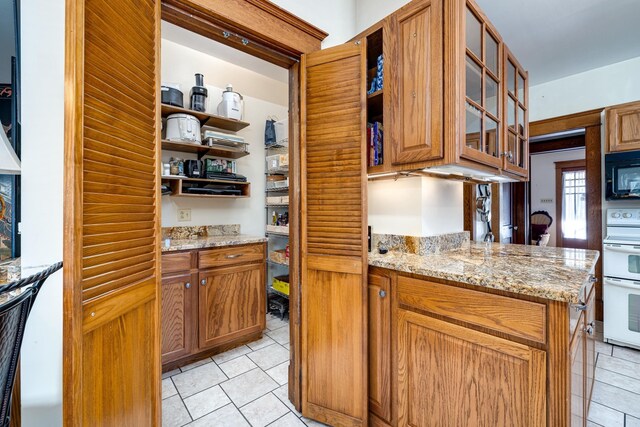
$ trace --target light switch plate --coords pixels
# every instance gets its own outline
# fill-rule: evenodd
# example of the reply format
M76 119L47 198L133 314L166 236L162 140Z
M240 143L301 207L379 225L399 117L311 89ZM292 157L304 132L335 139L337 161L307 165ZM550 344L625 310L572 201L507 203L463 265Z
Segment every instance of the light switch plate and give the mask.
M191 209L179 209L178 212L177 219L180 223L181 222L191 221Z

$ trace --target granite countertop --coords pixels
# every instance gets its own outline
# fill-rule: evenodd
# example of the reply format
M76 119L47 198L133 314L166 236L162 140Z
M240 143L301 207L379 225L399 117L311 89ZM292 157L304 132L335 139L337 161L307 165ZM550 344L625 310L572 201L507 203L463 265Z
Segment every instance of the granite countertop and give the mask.
M7 284L21 279L21 261L19 257L14 259L0 262L0 287ZM25 290L23 289L19 289L0 295L0 304L5 302L10 299L19 295Z
M587 281L599 257L599 252L588 250L477 242L469 242L459 248L428 255L418 255L392 251L384 255L373 250L368 256L369 265L388 269L501 290L547 299L574 303L578 302L581 289Z
M267 241L266 237L241 234L237 234L233 235L205 236L196 236L188 238L173 239L169 239L169 247L166 246L166 240L162 240L161 247L162 252L169 252L187 250L218 247L240 245L255 243L262 243Z

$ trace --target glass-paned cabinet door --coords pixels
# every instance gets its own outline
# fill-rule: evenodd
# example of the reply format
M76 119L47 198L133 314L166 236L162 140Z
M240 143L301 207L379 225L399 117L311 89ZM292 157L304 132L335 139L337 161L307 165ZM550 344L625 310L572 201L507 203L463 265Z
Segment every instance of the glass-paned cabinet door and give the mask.
M506 79L505 102L504 107L506 110L507 123L505 135L504 155L504 169L512 173L524 176L528 176L528 164L529 160L528 141L528 101L527 74L505 46L504 51L505 71Z
M494 28L487 22L483 21L482 16L474 5L468 3L465 15L465 24L464 28L466 45L465 54L465 137L462 155L467 158L499 168L502 164L501 156L503 144L502 140L503 136L502 128L504 117L502 101L503 68L502 61L502 42Z

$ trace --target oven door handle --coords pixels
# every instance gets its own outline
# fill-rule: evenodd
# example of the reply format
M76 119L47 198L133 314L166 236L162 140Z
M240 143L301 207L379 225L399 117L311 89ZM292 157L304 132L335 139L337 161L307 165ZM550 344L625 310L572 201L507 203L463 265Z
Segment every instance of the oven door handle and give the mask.
M622 287L635 290L640 292L640 282L633 281L627 280L619 281L615 281L615 282L609 279L605 278L603 282L606 285L613 286Z
M640 247L635 247L637 246L630 247L627 245L621 245L605 244L604 247L605 250L613 252L626 253L636 254L640 254Z

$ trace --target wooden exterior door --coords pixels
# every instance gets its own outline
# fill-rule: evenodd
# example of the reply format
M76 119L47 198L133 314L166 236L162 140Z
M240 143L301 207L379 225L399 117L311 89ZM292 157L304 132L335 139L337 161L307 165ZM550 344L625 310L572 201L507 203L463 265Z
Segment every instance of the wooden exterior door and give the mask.
M587 249L588 245L588 217L589 195L587 189L587 172L585 159L556 162L556 232L556 247ZM581 235L579 224L585 229Z
M529 426L541 426L546 424L546 352L534 348L406 310L398 310L398 426Z
M199 338L199 348L203 349L226 343L244 335L258 333L264 329L266 320L265 316L266 304L264 297L264 263L255 263L253 264L243 264L212 270L199 274L199 318L198 322Z
M66 0L67 20L65 110L65 133L64 350L64 426L148 426L160 424L160 375L161 369L159 307L160 300L159 147L159 34L160 0Z
M443 6L441 0L413 2L392 17L397 20L398 88L397 114L400 138L394 139L392 164L398 165L443 158L443 53Z
M162 278L161 318L162 338L161 342L162 362L164 364L180 358L191 353L194 345L194 332L195 328L194 317L197 313L197 276L189 273L181 275Z
M304 55L301 62L301 285L301 340L302 412L305 416L332 425L367 426L367 316L366 149L365 144L366 108L366 41L359 41Z

